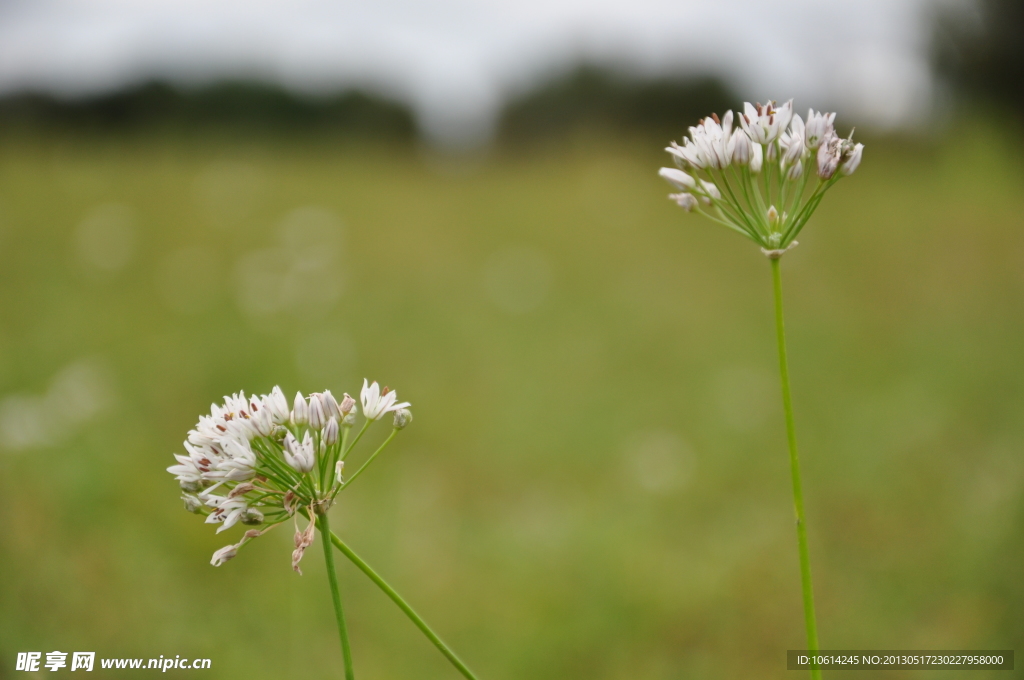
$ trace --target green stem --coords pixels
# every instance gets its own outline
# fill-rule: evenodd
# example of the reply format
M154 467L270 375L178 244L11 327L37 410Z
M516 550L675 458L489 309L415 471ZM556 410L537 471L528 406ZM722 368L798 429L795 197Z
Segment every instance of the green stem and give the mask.
M339 632L346 680L354 680L354 674L351 653L344 616L331 545L332 532L330 530L326 513L318 513L317 520L321 533L328 577L332 594Z
M813 656L819 649L813 595L800 469L792 404L784 326L782 285L779 258L772 258L771 262L774 288L775 316L779 357L781 386L789 449L798 541L805 623L808 648ZM821 680L821 671L817 665L812 665L811 676L813 680Z
M342 452L340 457L343 462L347 456L359 441L372 422L372 420L366 419L363 425L356 437Z
M355 480L368 466L377 456L391 441L399 430L397 428L392 430L391 434L387 438L380 446L349 479L345 481L341 488L345 488Z
M408 617L420 630L455 667L467 680L477 680L477 678L459 658L424 621L401 596L366 563L357 555L336 535L331 533L330 537L335 546L376 584Z

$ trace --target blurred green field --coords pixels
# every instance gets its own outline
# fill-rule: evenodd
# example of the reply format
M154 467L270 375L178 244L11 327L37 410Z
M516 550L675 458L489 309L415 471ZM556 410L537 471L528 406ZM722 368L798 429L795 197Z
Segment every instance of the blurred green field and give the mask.
M673 206L655 171L668 157L648 142L595 136L549 151L457 160L399 147L155 137L4 140L0 147L0 677L12 677L17 651L96 651L99 657L209 656L208 678L340 677L340 657L319 545L307 553L302 577L290 571L291 535L282 530L261 538L221 569L209 566L210 553L234 539L182 511L177 486L165 469L199 415L230 391L357 391L364 376L393 386L417 418L333 511L335 529L407 598L485 680L784 678L785 650L805 646L788 465L779 403L768 263L753 245ZM966 130L955 144L870 143L860 171L834 189L783 264L798 433L801 437L820 634L825 648L1024 649L1024 351L1024 176L1018 150L993 133ZM456 678L456 672L371 583L344 560L340 564L358 678Z

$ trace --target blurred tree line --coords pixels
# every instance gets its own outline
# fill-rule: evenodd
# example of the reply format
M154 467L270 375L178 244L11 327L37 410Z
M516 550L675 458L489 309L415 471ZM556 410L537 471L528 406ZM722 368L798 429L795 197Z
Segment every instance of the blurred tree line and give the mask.
M933 59L938 75L952 87L960 101L979 101L1004 107L1018 117L1024 117L1024 2L1020 0L977 0L971 5L952 7L940 14L936 22L932 46Z
M501 113L498 128L498 140L515 143L564 137L578 130L597 130L620 133L640 133L663 141L681 137L688 128L713 111L722 111L736 107L738 99L722 80L709 76L644 78L624 72L591 65L580 65L575 69L547 80L508 102Z
M153 82L72 100L35 92L19 92L0 97L0 131L32 129L123 133L154 129L188 131L229 128L242 132L329 133L408 142L417 136L416 116L408 105L356 90L320 97L303 96L276 85L257 82L223 82L200 88L183 88L162 82ZM499 116L497 140L518 144L532 140L549 141L583 129L600 129L612 132L640 131L662 140L677 137L708 112L735 106L735 97L721 81L710 77L645 79L600 67L585 65L540 83L509 101Z
M123 133L142 130L222 130L229 128L247 132L286 132L338 133L406 141L410 141L417 135L415 118L409 106L356 89L327 96L303 96L276 85L250 81L225 81L198 88L183 88L162 82L151 82L112 92L73 99L66 99L35 92L18 92L0 98L0 129L10 130L33 129Z
M410 142L418 136L415 114L408 104L358 90L320 96L303 96L271 83L227 81L196 88L184 88L156 81L83 98L65 99L37 92L19 92L0 96L0 135L24 129L117 132L158 129L329 134ZM585 63L538 81L507 100L497 119L496 141L512 148L533 142L548 142L582 133L642 134L658 140L678 138L708 112L736 108L740 99L722 79L706 75L645 77L622 70ZM949 6L934 22L932 54L936 74L952 87L957 102L992 102L1024 117L1024 0L980 0L968 5Z

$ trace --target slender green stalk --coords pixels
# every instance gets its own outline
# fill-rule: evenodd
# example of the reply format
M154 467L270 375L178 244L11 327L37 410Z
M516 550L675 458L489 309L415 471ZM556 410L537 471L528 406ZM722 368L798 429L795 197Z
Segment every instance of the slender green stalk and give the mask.
M346 487L353 482L391 441L397 433L399 429L393 429L391 433L387 438L380 446L363 464L342 486L342 488Z
M326 512L317 514L317 520L321 533L328 577L332 594L339 632L346 680L354 680L354 674L351 653L344 616L331 545L332 532L330 530Z
M343 462L347 456L359 441L373 421L367 419L353 441L342 452L340 458Z
M819 648L814 605L801 478L790 387L787 352L785 338L780 258L772 258L771 263L774 287L775 315L779 356L781 387L790 457L794 502L796 517L805 623L808 648L813 656ZM821 676L820 668L812 663L811 676L813 680L820 680Z
M392 600L455 667L467 680L477 680L477 678L459 658L424 621L400 595L364 561L357 555L336 535L331 532L330 539L338 549L362 571Z

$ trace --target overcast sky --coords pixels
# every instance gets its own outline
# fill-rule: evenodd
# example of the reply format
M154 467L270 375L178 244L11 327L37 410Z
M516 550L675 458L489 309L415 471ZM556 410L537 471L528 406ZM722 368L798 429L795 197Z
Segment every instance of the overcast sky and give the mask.
M0 0L0 92L30 87L72 94L92 92L155 76L198 82L224 76L262 76L302 89L333 89L349 85L369 86L412 102L428 132L440 138L483 135L503 98L551 68L588 58L621 62L651 73L713 71L725 76L742 91L763 99L796 97L800 110L809 105L839 107L845 115L881 126L914 121L929 104L931 86L925 52L931 13L942 0L594 0L379 0L375 2L301 0Z

